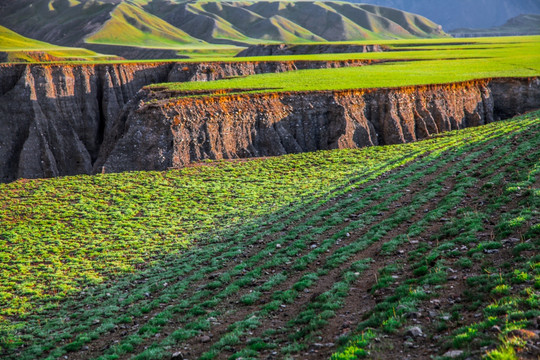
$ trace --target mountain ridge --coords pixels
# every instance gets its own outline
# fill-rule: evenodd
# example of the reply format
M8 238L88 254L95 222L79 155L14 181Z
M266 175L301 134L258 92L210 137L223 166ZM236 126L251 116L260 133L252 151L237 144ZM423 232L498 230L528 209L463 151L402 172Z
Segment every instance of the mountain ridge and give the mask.
M117 58L107 55L102 55L86 48L68 47L59 46L30 38L25 37L7 28L0 25L0 63L5 62L32 62L55 61L77 61L100 60L112 60Z
M0 9L4 16L0 17L0 24L22 35L61 46L114 45L167 49L211 45L246 46L262 43L294 43L412 38L430 38L447 36L437 24L426 18L415 14L382 7L344 2L303 1L299 2L285 1L236 2L153 0L89 0L83 1L61 0L22 0L4 5Z

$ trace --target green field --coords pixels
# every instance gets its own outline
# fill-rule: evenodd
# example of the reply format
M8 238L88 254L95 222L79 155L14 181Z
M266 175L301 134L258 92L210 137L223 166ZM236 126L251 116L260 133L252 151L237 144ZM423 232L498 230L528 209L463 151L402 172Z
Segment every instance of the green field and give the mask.
M334 90L391 87L425 84L437 84L497 77L530 77L540 75L540 36L510 38L475 39L469 44L462 44L457 39L433 41L429 40L410 42L390 42L392 47L402 49L403 51L356 54L334 54L241 58L246 61L327 60L344 60L351 59L382 60L386 62L362 67L349 67L315 70L306 70L283 73L271 73L218 81L163 84L153 85L157 87L165 86L169 89L180 91L230 89L241 92L245 89L258 88L257 92L278 92Z
M102 61L114 58L113 56L101 55L87 49L79 48L74 48L58 46L51 44L24 37L0 25L0 52L7 54L6 62L40 62L63 61Z
M63 47L53 45L48 43L35 40L24 37L4 27L0 26L0 50L4 51L25 49L32 50L48 50L55 49L59 50Z
M187 347L197 359L252 357L275 352L279 358L298 356L318 342L333 342L328 351L334 359L354 359L366 352L376 338L398 334L411 325L409 314L449 290L454 272L464 276L463 303L443 304L431 334L437 334L440 349L462 349L465 356L487 344L499 347L492 354L518 351L526 345L508 334L529 327L539 312L540 268L539 245L540 111L511 120L449 133L412 144L319 152L236 162L214 162L166 172L139 172L18 181L0 185L0 247L1 251L0 300L3 318L0 339L4 359L29 359L62 357L161 359ZM336 334L324 332L354 300L359 287L369 284L369 291L379 304L365 313L352 329L334 344ZM284 311L288 314L283 325L274 327L270 321ZM200 347L201 337L210 332L214 335ZM500 326L502 337L489 331L494 325ZM459 318L468 312L481 314L477 317ZM508 255L505 264L499 260L499 253Z

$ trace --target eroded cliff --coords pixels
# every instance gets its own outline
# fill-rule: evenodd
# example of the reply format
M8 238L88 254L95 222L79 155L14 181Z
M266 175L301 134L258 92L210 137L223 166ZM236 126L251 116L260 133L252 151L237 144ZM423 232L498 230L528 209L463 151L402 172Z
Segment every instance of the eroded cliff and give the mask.
M363 66L365 62L356 60L331 62L313 61L291 62L258 62L202 63L164 63L77 65L0 65L0 182L8 182L20 177L33 178L91 173L106 134L121 127L123 123L116 124L125 106L144 85L170 81L203 81L268 72L276 72L300 69L351 66Z
M353 148L382 144L394 144L415 141L441 132L486 124L500 118L507 118L521 112L540 107L540 80L536 78L483 80L443 85L420 86L389 89L359 90L332 92L249 94L173 98L183 95L166 92L161 100L159 90L144 89L123 117L125 125L109 133L94 169L114 172L138 169L159 170L182 166L205 159L227 159L279 155L327 149Z
M299 45L287 44L260 44L256 45L253 45L238 53L235 57L268 56L293 55L312 54L337 53L355 53L380 52L389 50L389 46L374 44L371 45L367 44L363 45L351 44L303 44Z
M177 100L163 99L152 105L145 105L155 93L141 87L159 82L203 81L268 72L278 72L302 69L365 65L361 60L329 62L311 61L290 62L158 63L83 65L0 65L0 183L22 178L35 178L109 171L164 169L204 159L236 158L273 155L314 150L398 143L416 140L442 131L478 125L540 107L540 86L538 78L489 80L447 85L359 91L210 96Z

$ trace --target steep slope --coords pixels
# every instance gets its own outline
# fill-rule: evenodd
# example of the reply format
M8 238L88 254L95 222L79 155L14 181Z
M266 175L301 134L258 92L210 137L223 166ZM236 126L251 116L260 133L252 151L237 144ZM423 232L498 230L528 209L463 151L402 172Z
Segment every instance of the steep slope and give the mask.
M418 15L381 7L351 4L339 2L307 1L267 1L247 2L143 0L22 0L1 5L4 16L0 17L0 24L11 28L25 36L62 45L79 46L84 44L117 45L156 48L195 46L204 47L205 42L214 44L244 45L282 42L295 43L373 39L390 39L424 37L445 37L438 25Z
M19 0L15 1L4 1L1 9L0 24L9 28L22 35L59 45L70 46L82 46L86 37L103 26L110 17L110 13L121 0L89 0L81 1L59 0Z
M314 34L310 31L279 15L275 15L267 19L265 19L255 25L253 30L252 30L256 37L266 40L284 41L288 43L297 43L319 41L325 41L322 37ZM258 35L255 31L259 31Z
M363 39L394 38L425 37L436 37L444 35L434 23L420 16L399 11L371 6L364 6L335 2L320 2L304 1L300 2L284 1L260 1L252 3L235 2L227 3L221 3L200 1L195 4L165 6L158 10L167 21L193 35L212 42L211 38L205 38L200 32L195 35L197 30L184 23L187 9L198 16L216 21L225 21L235 27L247 37L287 42L287 35L292 34L304 41L339 41ZM273 26L271 30L264 31L260 26L263 19L270 20Z
M51 61L80 60L106 60L114 57L106 55L101 55L86 49L63 47L54 45L44 42L24 37L0 25L0 62L28 62Z
M407 143L432 136L441 132L482 125L504 117L540 107L540 80L536 78L524 79L509 79L387 89L300 92L273 94L239 94L178 98L183 95L193 95L172 92L168 89L142 90L124 113L121 126L107 134L94 170L104 169L113 172L136 170L163 170L180 167L208 159L229 159L270 156L342 148L358 148L375 145Z
M130 101L136 101L135 96L144 85L165 82L207 81L226 77L304 69L351 66L361 66L365 62L353 61L271 62L191 63L139 63L88 65L0 65L0 182L12 181L19 177L32 178L91 173L106 134L122 126L123 107Z
M85 39L86 43L101 44L107 44L128 46L153 47L171 47L188 44L196 44L203 45L203 42L190 36L159 18L144 11L139 7L127 2L118 5L111 14L111 18L97 31Z
M442 25L445 31L449 31L458 28L471 28L475 29L492 27L501 25L511 18L523 14L540 14L540 2L536 0L456 0L452 1L442 0L417 0L413 1L407 0L348 0L353 3L365 3L395 8L422 15Z
M184 5L175 5L173 11L180 10L180 14L185 17L179 23L177 19L173 24L176 24L185 31L189 33L197 33L198 37L213 43L220 43L229 42L235 44L250 43L250 37L236 28L234 25L218 14L206 10L202 3L197 2ZM241 23L244 24L246 20L245 16L240 16ZM219 10L225 9L221 6L217 6L216 9ZM211 5L210 10L214 9ZM252 42L256 41L253 38Z
M450 32L453 35L458 37L487 36L503 36L526 35L536 35L540 34L540 15L530 14L526 15L520 15L509 20L505 24L501 26L484 29L475 29L463 28L454 30Z
M5 50L36 49L40 50L49 49L60 49L61 47L57 46L44 42L28 38L18 34L15 32L5 27L0 26L0 50Z

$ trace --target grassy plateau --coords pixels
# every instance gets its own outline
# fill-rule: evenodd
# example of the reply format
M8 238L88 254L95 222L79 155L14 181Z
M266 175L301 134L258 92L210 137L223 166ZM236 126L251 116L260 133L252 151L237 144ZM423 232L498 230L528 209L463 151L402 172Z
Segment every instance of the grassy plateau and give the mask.
M208 82L195 82L160 84L154 86L182 91L231 89L240 91L257 88L257 92L276 92L334 90L368 88L391 87L426 84L436 84L496 77L523 77L540 75L540 36L528 36L490 39L484 38L471 40L464 44L456 39L448 40L429 40L390 42L390 46L401 51L380 52L361 54L331 54L238 58L243 61L320 61L360 59L382 61L368 66L295 71L283 73L272 73Z

